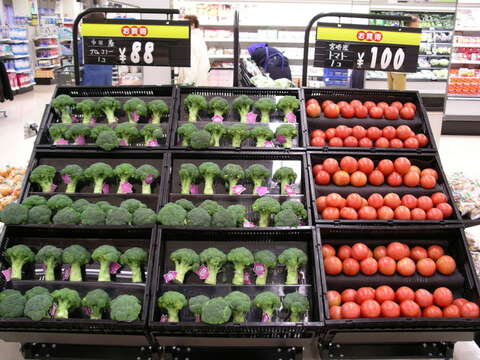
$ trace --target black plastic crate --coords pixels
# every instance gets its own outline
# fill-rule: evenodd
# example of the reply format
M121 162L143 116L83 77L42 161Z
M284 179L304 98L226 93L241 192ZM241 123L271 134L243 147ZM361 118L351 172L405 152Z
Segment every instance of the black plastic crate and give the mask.
M311 186L312 202L312 207L314 214L314 219L316 223L325 224L334 223L343 225L348 224L352 225L357 224L376 224L385 225L402 224L406 225L411 224L459 224L461 217L453 201L453 197L440 161L438 155L433 153L429 154L397 153L393 154L388 152L379 153L357 152L313 152L308 152L307 159L309 162L309 173ZM449 203L453 209L452 216L448 219L444 219L440 221L426 220L419 221L411 220L347 220L343 219L331 220L326 220L322 219L315 205L315 200L318 196L327 195L330 193L337 193L345 197L351 193L357 193L364 197L368 198L372 193L378 193L384 195L391 193L396 193L401 197L406 194L411 194L417 197L423 195L429 196L437 192L443 192L449 199ZM327 185L319 185L315 183L312 170L316 164L320 164L327 158L335 158L339 162L345 156L351 156L358 160L363 157L370 158L376 166L381 159L389 159L393 161L398 157L405 157L409 159L412 165L418 166L422 170L425 168L431 168L437 171L439 178L435 187L431 189L425 189L419 186L415 187L400 186L396 187L390 186L386 183L380 186L367 185L362 187L356 187L352 185L342 186L337 186L332 182Z
M323 308L319 301L319 286L318 253L314 250L315 236L311 229L294 230L289 232L270 231L266 232L254 231L247 233L239 231L198 230L192 242L191 231L183 230L160 229L159 234L158 257L155 266L155 275L154 286L152 290L149 319L149 328L159 336L227 337L281 339L287 344L290 339L313 338L321 327L323 318ZM169 258L169 254L178 248L187 247L199 252L208 247L216 247L225 252L238 246L244 246L252 250L269 249L278 255L286 248L297 247L305 251L308 257L308 263L302 267L303 273L299 272L299 285L280 285L285 275L284 271L279 272L280 267L270 271L266 286L247 285L239 286L231 285L232 269L226 265L224 273L218 276L217 286L206 285L192 273L186 276L184 284L165 284L163 274L175 268ZM235 290L247 293L251 298L263 291L272 291L281 296L296 291L308 296L310 300L310 308L305 323L280 322L279 319L285 319L287 314L283 311L275 315L272 323L261 323L261 311L253 307L249 313L245 324L230 323L214 326L202 323L194 322L194 317L186 307L179 314L181 322L177 323L160 322L163 310L157 307L157 299L165 291L171 290L182 292L187 298L202 294L209 296L224 296Z
M188 114L183 104L184 98L191 94L196 94L204 96L208 100L214 97L219 96L225 98L231 105L235 98L241 95L246 95L255 101L261 98L266 97L271 98L276 101L283 96L293 96L297 98L301 101L299 110L295 113L297 117L297 122L291 124L296 126L298 131L298 135L293 141L292 148L287 149L274 140L275 147L257 148L255 140L250 138L243 141L241 147L236 149L259 151L280 151L301 150L305 148L305 143L304 134L306 131L302 118L304 114L302 99L299 89L267 89L249 88L195 87L179 87L177 95L175 114L171 131L170 149L187 149L194 152L199 151L181 146L181 138L175 133L178 127L188 122ZM285 123L281 112L277 111L271 114L271 123L261 123L258 117L256 123L246 124L250 128L257 126L269 126L274 132L277 127ZM226 114L223 124L228 127L228 126L239 123L239 116L237 112L232 109ZM212 121L210 116L206 111L199 113L200 121L192 123L202 130L205 125ZM235 149L231 144L230 139L222 138L220 147L210 147L205 151L218 150L231 150Z
M398 119L400 120L374 119L369 117L362 119L354 117L350 119L341 117L332 119L325 117L323 113L317 118L310 118L305 114L305 118L304 128L306 129L305 136L306 146L310 150L330 149L334 151L381 151L422 153L427 152L427 153L437 151L437 148L427 114L420 95L418 91L389 91L383 90L332 88L326 89L302 88L303 96L305 103L308 99L313 98L317 99L320 103L325 100L331 100L335 102L342 101L350 102L352 100L357 99L363 102L368 100L376 102L384 101L390 104L395 101L415 103L416 109L415 119L409 120ZM328 146L322 147L315 147L310 144L310 132L316 129L320 129L325 130L332 127L336 127L339 125L345 125L351 127L357 125L361 125L366 128L375 126L381 129L387 126L393 126L396 128L401 125L408 125L416 133L424 133L430 141L426 147L416 149L394 148L383 149L381 148L339 147L329 148Z

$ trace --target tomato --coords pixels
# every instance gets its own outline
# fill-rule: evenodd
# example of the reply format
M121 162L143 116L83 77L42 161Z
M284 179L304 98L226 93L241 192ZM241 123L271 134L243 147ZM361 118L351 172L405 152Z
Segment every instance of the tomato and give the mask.
M419 167L414 165L412 165L409 170L409 172L414 172L418 174L419 176L421 173L421 171Z
M328 291L327 292L327 296L328 304L330 307L333 306L339 306L341 303L341 296L339 292L334 290L330 290Z
M328 173L333 174L337 171L339 170L339 165L337 160L332 158L328 158L323 161L323 170L327 171Z
M343 319L350 319L359 318L361 313L360 306L357 304L353 302L345 302L341 307L341 315Z
M348 147L358 147L358 141L355 137L351 136L349 136L345 138L343 142L343 146Z
M320 171L324 170L323 165L321 164L317 164L313 166L312 171L313 175L316 176Z
M478 318L480 315L480 310L478 305L472 302L467 302L460 308L461 317L466 318Z
M421 173L420 175L422 176L429 175L435 178L435 180L437 180L439 179L438 172L436 170L429 168L425 168Z
M331 104L333 104L335 103L331 100L324 100L321 105L321 106L324 111L326 107Z
M388 276L390 276L394 274L396 270L396 262L392 258L387 256L384 256L379 259L378 260L378 269L381 274Z
M418 173L411 171L410 171L406 173L403 178L403 183L408 187L417 187L420 181L420 177Z
M354 173L358 168L358 164L357 160L350 156L346 156L342 158L340 162L340 168L345 171L351 174L352 173Z
M393 301L395 298L395 292L390 286L384 285L378 287L375 291L375 298L379 303L383 303L385 301Z
M377 214L376 209L370 206L364 206L360 208L358 212L359 218L363 220L374 220L377 218Z
M340 109L338 105L334 104L328 104L324 109L325 116L328 118L336 118L338 117L340 113Z
M421 315L421 310L418 304L417 304L412 300L405 300L400 303L400 307L401 315L404 317L420 317Z
M342 219L351 220L356 220L358 219L358 215L354 208L348 207L343 207L340 211L340 216Z
M408 245L407 244L403 244L404 250L404 257L410 257L410 249Z
M419 274L423 276L431 276L435 274L436 268L435 262L432 259L428 258L423 258L418 261L416 265L416 269Z
M326 202L326 196L319 196L321 197L317 197L316 201L315 199L316 207L318 212L321 212L327 207Z
M448 202L448 198L444 193L440 192L435 192L431 197L432 200L434 205L437 205L441 203L445 203Z
M443 214L441 210L436 208L431 208L433 209L428 210L426 214L427 214L427 219L430 220L439 221L443 220Z
M396 129L392 126L385 126L387 127L383 128L382 133L383 137L384 137L390 140L395 138L396 136Z
M454 300L453 303L455 305L460 309L464 304L468 302L469 301L463 298L458 298Z
M365 275L369 276L375 274L378 270L378 266L377 262L374 258L370 257L368 257L360 262L360 266L361 272Z
M381 304L381 313L382 317L387 318L393 318L400 317L400 306L396 303L393 301L387 300Z
M322 147L326 145L325 139L321 137L315 137L310 140L310 145L316 147Z
M319 171L315 177L315 183L321 185L326 185L330 183L330 174L327 172L323 170Z
M325 136L326 140L329 140L335 137L336 137L336 132L335 128L328 128L325 132Z
M310 104L314 103L315 104L319 104L318 100L314 98L311 98L307 100L306 103L307 107Z
M343 267L343 273L348 276L353 276L357 275L360 269L360 265L359 263L356 259L350 258L346 258L348 259L343 260L342 269Z
M406 300L413 300L415 299L415 295L414 291L410 288L406 286L402 286L396 290L395 295L396 301L400 303Z
M337 251L337 255L342 261L346 259L351 257L351 247L347 245L343 245L339 247Z
M415 136L418 142L420 147L424 147L428 145L429 141L427 136L423 134L416 134Z
M366 107L367 107L368 110L373 107L376 106L375 102L371 101L366 101L362 104Z
M419 148L420 146L418 140L414 137L410 137L404 141L404 147L407 148L411 148L411 149L415 148Z
M384 196L384 204L392 209L395 209L401 205L401 200L398 194L394 193L390 193Z
M322 218L326 220L332 220L339 219L340 216L339 211L337 208L330 207L326 207L322 212Z
M346 199L346 205L356 210L360 208L362 204L362 198L359 194L355 193L352 193L348 195Z
M406 207L402 205L399 205L394 211L394 215L395 219L400 220L410 220L411 218L411 214L409 208Z
M390 208L386 206L381 206L377 211L378 219L383 220L392 220L394 217L394 211Z
M357 290L355 301L359 304L361 305L364 301L368 300L372 300L375 299L375 290L371 287L362 287Z
M369 112L368 108L362 105L360 106L356 106L355 109L355 117L360 118L365 118L368 116L368 112Z
M368 148L373 147L373 141L366 137L364 138L362 138L359 142L359 146L364 148Z
M347 105L349 106L351 105L347 102L342 100L342 101L337 102L337 104L340 109Z
M393 107L397 108L397 110L401 110L403 108L403 104L399 101L395 101L390 105Z
M424 289L419 289L415 291L415 302L421 307L427 307L433 304L433 296L428 290Z
M376 318L380 316L381 312L381 308L378 302L374 300L367 300L362 303L360 307L361 315L364 318Z
M452 206L447 203L441 203L437 205L437 207L442 213L444 218L447 218L451 216L453 212L453 210Z
M382 185L385 181L384 175L381 171L377 170L373 170L368 176L368 180L371 185L378 186Z
M330 319L342 319L341 312L341 306L334 305L329 308L329 311Z
M332 245L326 244L324 245L322 245L322 254L323 258L326 258L331 256L335 256L335 250Z
M387 255L395 260L400 260L404 258L405 256L405 249L402 243L398 242L391 242L387 247Z
M429 318L439 318L443 317L443 313L441 309L438 307L434 305L432 305L425 308L422 313L422 317Z
M351 302L355 301L356 295L356 291L353 289L346 289L341 293L342 303Z
M359 140L363 138L367 135L367 131L364 127L360 125L357 125L352 128L352 136Z
M414 261L418 261L422 259L428 258L428 254L426 249L420 246L415 246L411 249L410 256Z
M335 129L336 133L336 136L341 138L342 139L343 139L351 135L352 131L353 130L349 127L344 125L338 125Z
M321 109L318 103L311 103L307 105L306 109L306 113L308 117L319 117L321 113Z
M370 195L368 199L368 205L373 207L376 209L377 209L383 206L384 200L383 196L377 193L374 193Z
M390 175L395 169L394 167L394 163L391 160L387 159L382 159L378 164L378 170L379 170L386 176Z
M444 255L442 256L436 260L436 270L440 273L444 275L450 275L454 273L456 268L456 263L454 259L450 256L448 255Z
M399 173L395 172L392 172L387 178L387 182L390 186L394 187L401 186L402 184L402 177Z
M433 293L434 301L435 305L443 307L445 307L453 303L453 295L451 291L447 288L445 287L441 287L436 289Z
M344 206L345 206L346 202L344 198L340 195L337 193L330 193L329 195L328 193L326 200L327 206L332 207L340 208Z
M349 184L350 182L350 175L345 171L337 171L333 176L333 182L338 186L345 186Z
M324 131L320 129L316 129L312 131L310 136L312 137L310 138L320 137L325 139L325 135L326 136Z
M396 130L396 136L401 140L405 140L410 137L413 136L414 136L414 134L410 127L406 125L400 125Z
M382 245L383 246L378 246L374 248L373 254L374 258L378 260L382 257L386 256L386 247Z
M400 140L396 138L391 140L390 141L390 147L393 148L403 148L404 146L403 142Z
M368 175L369 174L374 170L374 164L372 160L368 158L364 157L358 160L358 170Z
M340 259L335 256L331 256L324 259L324 267L326 274L331 275L337 275L341 273L342 271L342 263Z
M405 276L411 276L415 273L416 267L414 261L409 258L405 257L403 258L397 262L397 271L400 275Z
M362 102L360 100L356 99L350 101L350 105L354 107L363 106Z
M416 107L413 103L409 102L408 102L404 104L404 107L408 107L414 109L412 110L416 111Z
M375 118L373 119L378 119L382 118L383 114L383 109L379 107L376 106L369 109L369 113L370 117Z
M461 316L460 310L458 306L453 304L448 306L443 309L443 317L448 318L457 318Z
M400 117L405 120L412 120L415 116L415 112L412 108L408 107L403 107L400 111Z
M378 127L369 127L367 130L367 136L370 140L374 141L382 137L383 133Z
M366 185L367 183L367 177L363 172L359 171L355 171L350 177L350 181L353 186L357 187L361 187Z
M428 249L428 257L429 257L434 260L438 260L440 257L444 255L444 251L442 247L438 245L431 245Z
M401 198L402 204L403 205L410 209L413 209L417 207L417 202L418 202L416 197L410 194L406 194Z
M375 142L375 147L380 148L389 148L390 144L389 140L384 137L379 137Z
M395 159L394 164L395 169L399 174L403 175L407 173L410 169L411 165L410 161L406 158L404 157L400 157Z
M384 115L387 120L398 120L399 112L399 111L396 107L392 106L391 106L384 108Z
M420 196L418 199L417 206L421 209L425 211L426 211L430 210L433 206L433 203L430 197L426 196Z
M355 108L351 105L348 104L341 107L340 112L341 112L341 116L345 118L350 118L354 117L355 113Z
M334 137L329 140L328 145L331 147L343 147L343 140L341 138L337 137Z
M383 110L389 107L389 104L383 101L379 102L378 102L376 106L382 108Z
M352 246L352 251L351 256L355 259L359 261L363 260L363 259L367 258L369 249L365 244L361 243L357 243Z

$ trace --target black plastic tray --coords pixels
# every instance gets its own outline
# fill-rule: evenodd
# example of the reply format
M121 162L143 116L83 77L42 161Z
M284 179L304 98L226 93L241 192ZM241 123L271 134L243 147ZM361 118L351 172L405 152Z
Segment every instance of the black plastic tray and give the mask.
M313 152L308 152L307 160L309 161L309 178L311 186L312 202L312 208L314 215L314 219L316 223L327 224L331 223L340 224L364 224L397 225L402 224L406 225L417 224L459 224L461 217L453 201L453 197L440 161L438 155L433 153L428 154L397 153L393 154L388 152L379 153L357 152L353 153L349 152ZM325 220L320 217L315 205L315 199L319 196L326 195L330 193L338 193L344 197L351 193L358 193L364 197L367 197L373 193L378 193L385 195L392 192L397 193L400 197L406 194L411 194L415 196L430 195L439 191L443 192L449 197L449 204L453 207L454 211L450 219L446 219L439 221L421 220L423 221L405 220L347 220L343 219L331 220ZM398 187L392 187L387 184L379 186L368 185L363 187L345 186L337 186L332 183L328 185L317 185L314 180L312 170L314 165L322 162L327 158L334 158L339 161L345 156L351 156L358 160L363 157L369 158L377 165L378 161L385 159L395 160L398 157L405 157L409 159L413 165L419 166L422 170L425 168L433 168L438 172L439 178L436 186L432 189L425 189L419 186L415 187L400 186Z
M297 117L297 123L291 125L296 125L298 130L298 135L293 141L292 148L287 149L277 143L274 148L257 148L253 139L245 140L237 150L268 151L280 151L301 150L305 148L305 141L304 134L306 131L303 120L304 114L302 98L299 89L272 89L217 87L178 87L175 114L171 131L170 149L187 149L194 152L199 151L181 146L180 139L176 133L178 127L188 122L188 115L183 104L184 98L190 94L197 94L205 96L208 101L211 97L220 96L227 99L231 103L237 97L241 95L246 95L255 100L264 97L268 97L274 99L285 96L292 96L296 97L301 101L300 108L296 113ZM283 114L277 111L270 116L272 121L268 124L259 122L259 117L255 124L245 124L250 128L256 126L269 126L273 131L283 123ZM231 108L229 112L225 117L224 124L227 126L239 123L239 115ZM217 150L234 150L229 139L222 138L220 147L209 147L206 151ZM205 112L199 113L200 121L192 123L199 128L203 128L207 123L211 122L211 117Z

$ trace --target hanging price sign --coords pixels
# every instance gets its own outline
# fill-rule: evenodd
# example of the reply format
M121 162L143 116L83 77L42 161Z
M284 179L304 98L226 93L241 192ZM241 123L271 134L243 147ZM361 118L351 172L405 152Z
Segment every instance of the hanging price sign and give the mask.
M155 66L190 67L190 25L188 21L130 20L119 19L95 20L84 19L81 28L81 33L83 37L84 63L89 64Z
M342 68L368 70L379 70L393 72L416 72L421 36L421 29L417 28L344 24L324 23L317 23L314 66L326 68Z

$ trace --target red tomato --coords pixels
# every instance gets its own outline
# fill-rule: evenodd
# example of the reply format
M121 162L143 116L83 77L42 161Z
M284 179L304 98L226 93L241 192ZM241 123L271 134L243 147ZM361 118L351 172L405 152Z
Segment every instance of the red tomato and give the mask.
M360 262L360 266L361 272L365 275L372 275L376 273L378 269L378 265L376 260L372 257L368 257Z
M439 205L437 204L448 202L448 198L444 193L440 192L435 192L431 197L432 200L434 205Z
M340 211L340 216L342 219L351 220L356 220L358 219L358 215L354 208L348 207L343 207Z
M350 302L354 302L356 297L356 291L353 289L346 289L341 293L342 303Z
M323 170L321 170L315 177L315 183L321 185L326 185L330 183L330 174L327 172Z
M358 212L359 218L363 220L374 220L377 218L377 214L376 209L370 206L364 206L360 208Z
M402 205L399 205L394 211L394 215L395 219L400 220L410 220L411 218L411 214L409 208L406 207Z
M384 175L381 171L377 170L373 170L368 176L368 180L371 185L378 186L382 185L385 181Z
M338 186L345 186L349 184L350 182L350 175L345 171L337 171L333 176L333 182Z
M415 111L416 111L416 107L415 104L411 103L412 102L408 102L404 104L404 107L409 107L413 109Z
M332 158L328 158L323 161L323 170L327 171L328 173L333 174L337 171L339 170L339 165L337 160Z
M419 176L421 173L421 171L419 167L414 165L412 165L409 170L409 172L414 172L418 174Z
M334 104L335 103L331 100L324 100L321 105L321 106L324 111L326 107L330 104Z
M338 108L342 108L347 105L351 105L347 102L345 101L341 101L337 102L337 105L340 107Z
M395 298L395 292L390 286L384 285L378 287L375 291L375 298L380 304L386 301L393 301Z
M324 131L320 129L316 129L311 132L311 138L320 137L325 139L326 136Z
M364 148L368 148L373 147L373 143L371 139L364 137L366 138L362 138L359 142L359 146Z
M400 275L405 276L411 276L415 273L416 267L414 261L409 258L405 257L397 262L397 271Z
M386 247L382 245L383 246L378 246L374 248L373 254L374 258L378 260L383 257L386 256Z
M420 177L418 173L411 171L410 171L406 173L403 178L403 182L406 186L411 187L417 187L420 181Z
M436 185L436 180L433 176L429 175L422 175L420 178L420 184L422 188L429 189L434 188Z
M438 307L434 305L433 305L426 307L423 311L422 316L426 318L439 318L443 317L443 314L442 310Z
M340 168L345 171L351 174L352 173L354 173L358 168L358 163L356 159L350 156L346 156L342 158L340 162Z
M337 208L330 207L326 207L322 212L322 218L326 220L332 220L339 219L340 216L339 211Z
M352 128L352 135L359 140L363 138L367 135L367 131L364 127L360 125L357 125Z
M394 164L395 169L399 174L403 175L407 173L410 169L411 165L410 161L406 158L404 157L400 157L395 159Z
M440 273L444 275L450 275L454 273L456 268L456 263L454 259L450 256L446 255L442 256L436 260L436 270Z
M323 165L319 164L317 164L313 166L312 171L313 175L316 176L320 171L324 170Z
M362 303L360 307L361 312L361 316L364 318L377 318L381 315L381 310L380 306L377 301L373 300L367 300Z
M415 299L415 295L414 291L410 288L406 286L401 286L403 287L398 288L395 293L395 297L397 302L400 303L406 300L413 300Z
M453 211L453 210L452 206L447 203L441 203L437 205L437 208L440 209L443 214L443 217L446 218L450 217L452 215Z
M329 308L329 311L330 319L342 319L341 312L341 306L333 306Z
M420 246L416 246L411 249L410 256L413 259L411 260L417 261L428 258L428 254L426 249Z
M316 147L322 147L326 145L325 139L321 137L315 137L310 140L310 145Z
M448 318L457 318L461 316L460 310L458 306L453 304L448 306L443 309L443 317Z
M423 147L427 146L429 141L427 136L423 134L416 134L415 136L418 142L420 147Z
M360 261L367 258L369 249L365 244L361 243L357 243L352 246L352 251L351 256L355 259L359 261Z
M383 110L389 107L388 103L387 103L383 101L381 102L379 102L377 103L377 107L379 107L383 109Z
M306 113L308 117L319 117L321 113L321 109L318 103L311 103L307 105L306 109Z
M343 125L338 125L335 130L336 132L336 136L341 138L342 139L343 139L351 135L352 134L352 130L350 127Z
M390 147L393 148L403 148L404 146L403 142L400 140L396 138L391 140L390 141Z
M356 210L360 208L362 204L362 198L359 194L355 193L352 193L348 195L346 199L346 205Z
M399 139L404 141L405 140L415 135L414 133L409 126L405 125L402 125L398 127L396 131L396 134Z
M381 130L377 127L369 127L367 130L367 136L370 140L374 141L378 139L383 135L382 130Z
M322 254L323 258L326 258L331 256L335 256L335 250L332 245L326 244L324 245L322 245Z
M395 209L401 205L401 200L398 194L394 193L390 193L384 196L384 205L390 207L391 209Z
M378 268L380 273L387 276L390 276L394 274L396 270L396 262L392 258L387 256L382 256L378 261Z
M359 318L361 313L360 306L357 304L353 302L345 302L341 307L341 315L343 319L350 319Z
M331 256L324 259L324 267L326 274L331 275L337 275L341 273L342 271L342 263L340 259L335 256Z
M361 187L366 185L367 183L367 177L363 172L359 171L355 171L350 177L350 181L353 186L357 187Z
M381 304L381 311L382 317L387 318L393 318L400 317L400 306L396 303L393 301L387 300Z
M390 105L394 107L398 109L396 110L401 110L403 108L403 104L401 102L397 101L394 102Z
M324 109L325 116L328 118L336 118L338 117L340 113L340 109L338 105L334 104L328 104Z
M327 207L326 202L326 196L321 196L317 198L315 202L316 203L316 207L318 212L321 212Z
M368 175L369 174L374 170L374 164L372 160L368 158L364 157L358 160L358 170Z
M417 137L410 137L404 141L404 147L407 148L418 148L421 146L416 138Z
M444 255L444 251L442 247L438 245L431 245L428 249L428 257L432 258L433 260L437 260L442 256Z
M371 287L362 287L357 290L355 301L359 304L361 305L364 301L368 300L372 300L375 299L375 290Z
M351 257L351 247L347 245L343 245L339 247L337 251L337 255L342 261L346 259Z
M418 199L418 207L423 210L426 211L430 210L433 206L433 202L430 197L426 196L420 196Z
M402 243L398 242L391 242L387 247L387 255L397 261L403 259L405 256L405 249Z
M408 245L404 244L403 243L404 249L404 257L410 257L410 249Z
M333 138L329 140L328 145L331 147L343 147L343 140L341 138L337 137L333 137Z
M383 220L392 220L394 217L394 211L390 208L386 206L383 206L377 210L378 219Z
M344 206L345 206L346 202L344 198L340 195L337 193L330 193L329 195L328 193L326 200L327 206L331 207L340 208Z
M360 265L358 261L356 259L350 258L346 258L348 259L343 260L343 273L348 276L353 276L357 275L360 269Z
M339 292L334 290L329 290L328 292L327 290L327 295L328 305L331 306L339 306L341 303L341 296Z
M395 138L396 136L396 129L392 126L385 126L387 127L383 128L382 133L383 137L384 137L390 140Z
M390 144L389 140L384 137L381 137L375 141L375 147L380 148L389 148Z
M362 102L356 99L355 99L351 101L350 100L350 105L352 105L354 107L363 106Z
M436 289L433 293L434 301L435 305L442 307L445 307L453 303L453 295L451 291L447 288L445 287L441 287Z
M455 305L460 309L464 304L468 302L469 301L463 298L458 298L454 300L453 303Z
M346 147L358 147L358 140L353 136L348 136L348 137L344 139L343 144Z
M350 118L354 117L355 113L355 108L351 105L348 104L341 107L340 112L341 112L341 116L345 118Z
M431 208L433 209L428 210L426 214L427 214L427 219L430 220L439 221L443 220L443 212L439 209L435 208Z
M371 101L366 101L362 104L370 110L370 108L374 107L375 106L376 106L375 102Z
M318 100L314 98L311 98L307 100L306 103L307 106L312 103L317 104L319 104Z
M378 164L378 170L379 170L386 176L390 175L395 169L394 167L394 163L391 160L387 159L382 159Z
M411 317L409 318L416 317L420 317L421 315L421 310L418 304L411 300L405 300L400 303L400 307L401 315L404 317Z
M478 305L472 302L467 302L461 307L460 312L462 317L465 318L478 318L480 315L480 310Z
M387 120L398 120L399 112L399 111L396 107L392 106L391 106L384 108L384 115Z
M401 186L402 184L402 177L399 173L395 172L392 172L387 178L387 182L390 186L394 187Z
M423 258L418 261L416 265L416 269L419 274L423 276L432 276L435 274L436 268L435 262L432 259L428 258Z
M410 194L406 194L401 198L402 204L403 205L410 209L413 209L417 207L417 202L418 202L416 197Z
M415 116L415 112L412 108L408 107L403 107L400 111L400 117L405 120L412 120Z
M325 136L326 140L329 140L335 137L336 137L336 132L335 128L328 128L325 132Z
M375 118L373 119L378 119L382 118L383 114L383 109L379 107L375 106L375 107L370 108L369 113L370 117Z
M374 193L370 195L368 199L368 205L373 207L376 209L377 209L383 206L384 202L384 200L383 196L377 193Z
M368 108L364 106L356 106L355 109L355 117L360 118L366 118L368 115Z

